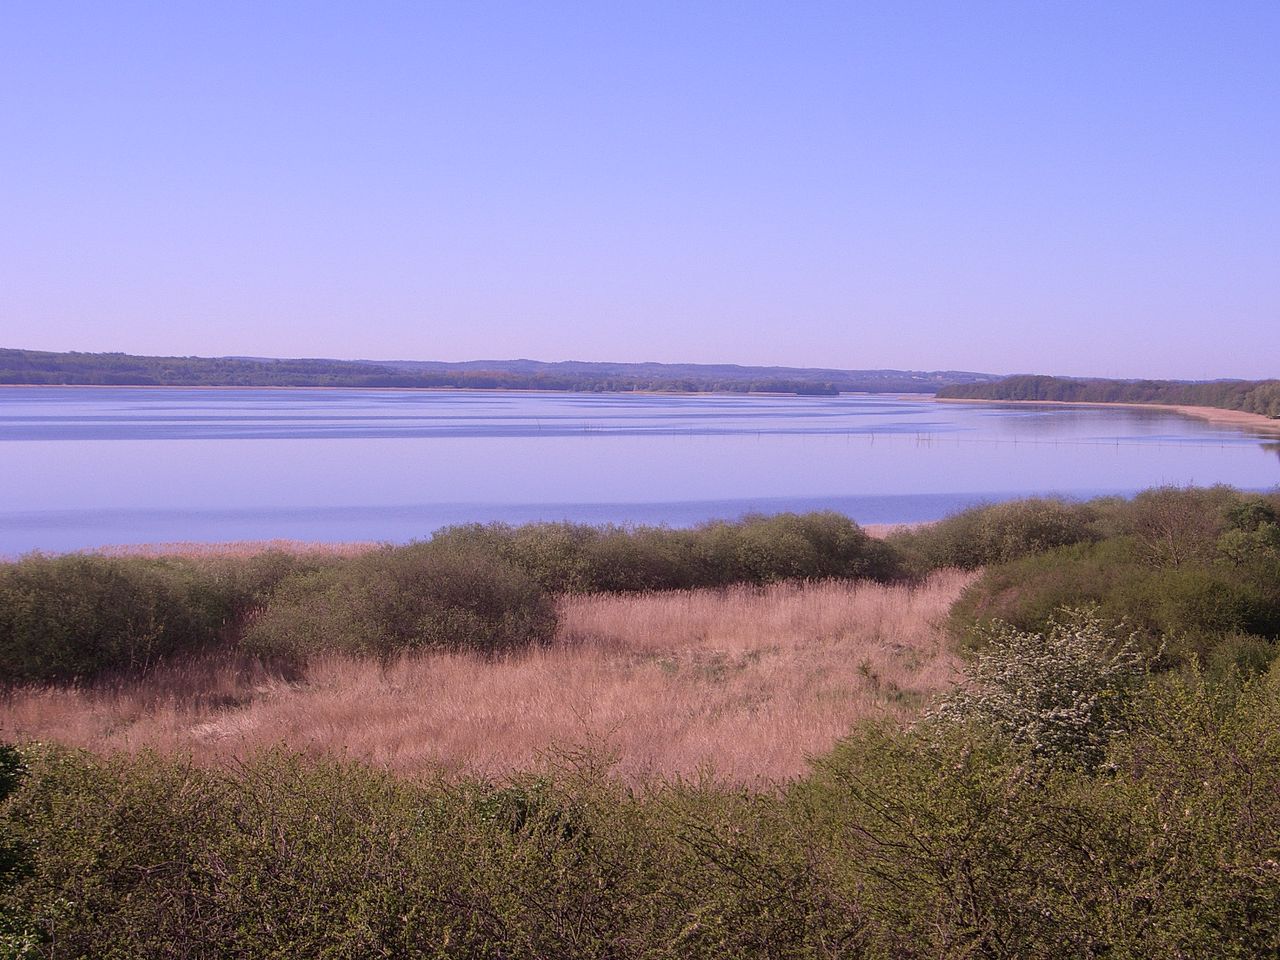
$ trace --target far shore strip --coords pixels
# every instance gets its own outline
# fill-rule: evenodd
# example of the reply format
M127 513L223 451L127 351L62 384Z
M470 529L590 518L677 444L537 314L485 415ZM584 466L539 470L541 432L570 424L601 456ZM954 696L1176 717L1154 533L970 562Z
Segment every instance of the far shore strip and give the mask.
M951 403L1003 404L1111 408L1125 408L1166 411L1215 423L1280 435L1280 419L1248 412L1205 406L1128 402L1034 400L947 398L935 397L940 402Z

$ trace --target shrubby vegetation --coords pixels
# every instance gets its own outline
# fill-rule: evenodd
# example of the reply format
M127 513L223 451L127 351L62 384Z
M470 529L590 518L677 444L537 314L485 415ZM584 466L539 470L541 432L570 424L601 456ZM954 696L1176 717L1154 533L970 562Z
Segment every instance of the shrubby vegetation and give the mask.
M280 583L265 606L249 620L242 644L247 651L268 657L302 662L316 653L332 651L380 656L411 649L464 649L493 654L551 640L557 618L549 594L518 568L486 550L443 543L422 543L400 548L388 547L315 570L294 574Z
M1132 639L1114 638L1093 610L1063 610L1042 633L1022 631L999 621L985 626L982 649L968 667L966 679L941 701L931 716L933 721L974 722L991 728L1012 743L1025 746L1033 756L1055 764L1093 766L1100 762L1111 739L1123 730L1130 695L1144 678L1147 662Z
M1096 505L1052 498L1029 498L1009 502L971 508L924 527L894 534L888 541L909 567L919 573L946 567L974 569L1067 545L1100 539L1103 535L1099 525L1099 511Z
M957 631L979 645L984 624L1000 619L1022 630L1043 630L1064 606L1092 603L1100 619L1112 628L1132 630L1149 653L1163 648L1166 667L1198 659L1214 670L1232 666L1260 670L1273 660L1280 635L1280 551L1276 550L1280 496L1243 495L1221 487L1206 489L1163 488L1147 491L1130 500L1094 501L1088 533L1076 543L1041 552L1028 552L1008 562L991 566L952 611Z
M857 958L1258 957L1280 953L1280 543L1280 496L1169 488L1082 504L1046 499L981 508L879 545L836 515L781 516L681 531L552 525L455 527L427 542L346 559L257 558L253 562L31 557L0 571L5 658L38 675L43 643L62 678L133 664L242 631L245 647L294 659L326 648L379 654L414 646L507 650L548 636L552 594L841 576L911 577L943 564L985 569L951 616L958 635L974 647L966 681L910 729L874 724L857 730L802 778L766 789L733 788L714 779L628 784L613 776L607 752L568 755L500 783L470 774L401 779L355 764L269 753L224 770L149 755L101 757L39 744L0 754L0 866L0 950L48 957L764 957Z
M144 672L163 658L220 649L241 643L248 652L295 662L328 650L383 655L405 648L451 648L493 653L547 640L556 626L550 596L566 592L632 591L768 583L789 579L892 578L898 568L892 551L845 517L832 513L784 514L711 524L692 529L597 527L571 524L473 525L446 529L427 541L351 557L270 553L250 558L207 559L34 555L0 567L0 672L9 682L86 680L116 671Z
M27 921L27 912L12 909L5 897L20 882L28 878L32 871L32 848L29 843L12 838L11 831L0 827L0 958L17 958L34 955L39 940ZM21 753L12 746L0 743L0 811L6 801L16 790L26 772L26 763Z
M1144 380L1139 381L1071 378L1031 375L1016 375L989 382L953 384L942 387L937 393L941 398L1026 401L1150 403L1215 407L1259 414L1275 418L1280 417L1280 380L1248 381L1231 380L1199 382Z
M476 524L448 528L435 535L432 542L474 546L493 551L526 572L545 588L556 593L611 592L727 586L740 583L763 584L791 579L864 578L888 580L900 573L894 551L869 536L847 517L833 512L747 517L737 522L715 522L689 528L595 526L567 523L541 523L514 527L503 524Z
M89 678L116 671L144 672L165 657L203 651L233 638L239 620L254 606L264 601L277 583L293 571L323 562L280 553L267 553L253 558L197 561L177 558L107 557L89 555L29 556L16 563L0 564L0 675L10 682L37 680L65 681Z
M1022 630L1044 631L1061 608L1091 602L1106 625L1134 630L1148 653L1164 646L1164 667L1198 656L1214 669L1232 664L1258 670L1271 661L1280 632L1280 495L1244 495L1222 487L1206 489L1157 488L1129 500L1114 498L1083 502L1036 498L968 510L929 526L876 541L845 516L830 512L750 517L685 529L578 525L567 523L465 525L442 530L429 541L348 557L270 553L251 558L31 557L0 566L0 672L9 682L83 680L118 671L144 672L163 658L242 645L249 652L297 661L324 650L385 654L412 647L471 649L492 653L542 641L555 629L550 600L555 594L684 589L834 578L892 580L924 576L941 567L986 570L953 611L955 630L972 644L982 645L984 625L998 618Z
M1280 674L1245 681L1163 680L1130 701L1128 722L1111 736L1103 763L1092 767L1044 763L1035 750L974 719L937 721L904 731L874 725L856 732L806 777L775 790L747 791L705 781L628 787L609 776L607 762L580 755L501 783L475 778L403 780L353 764L269 754L232 769L203 769L150 755L99 757L47 747L24 748L29 775L0 810L0 831L35 852L29 871L0 900L9 917L39 935L38 955L66 957L670 957L1012 958L1202 956L1248 958L1275 954L1280 937Z

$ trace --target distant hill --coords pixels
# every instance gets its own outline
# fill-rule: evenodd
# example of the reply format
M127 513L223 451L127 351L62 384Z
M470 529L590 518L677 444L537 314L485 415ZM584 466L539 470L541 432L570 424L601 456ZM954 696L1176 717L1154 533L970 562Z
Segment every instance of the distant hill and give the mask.
M939 389L940 398L1027 401L1153 403L1212 407L1280 417L1280 380L1249 381L1235 380L1195 381L1083 379L1033 375L1017 375L986 382L953 383Z
M113 353L50 352L0 348L0 384L126 385L149 386L295 386L566 390L582 391L767 392L825 395L843 392L895 392L932 393L949 385L986 383L997 379L994 375L955 371L852 370L718 364L607 363L574 361L548 362L521 359L454 362L393 360L389 361L236 357L152 357Z

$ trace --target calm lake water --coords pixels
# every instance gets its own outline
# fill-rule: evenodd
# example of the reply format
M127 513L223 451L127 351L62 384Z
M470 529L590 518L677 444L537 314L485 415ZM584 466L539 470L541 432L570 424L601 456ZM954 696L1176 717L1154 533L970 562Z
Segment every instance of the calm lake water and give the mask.
M969 504L1037 493L1129 493L1152 485L1225 482L1242 488L1269 489L1280 483L1280 459L1275 441L1158 411L947 403L886 395L826 397L702 396L270 389L0 388L0 554L143 542L271 539L406 541L462 521L563 519L683 525L750 512L835 508L865 523L934 519Z

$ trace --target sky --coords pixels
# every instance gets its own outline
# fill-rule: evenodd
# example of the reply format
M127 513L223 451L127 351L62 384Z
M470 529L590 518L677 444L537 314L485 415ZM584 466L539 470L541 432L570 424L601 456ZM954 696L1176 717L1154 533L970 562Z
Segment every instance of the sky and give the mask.
M735 363L1193 378L1280 376L1280 3L1112 0L751 2L240 2L11 0L0 5L0 346L155 354L424 359L513 358Z

